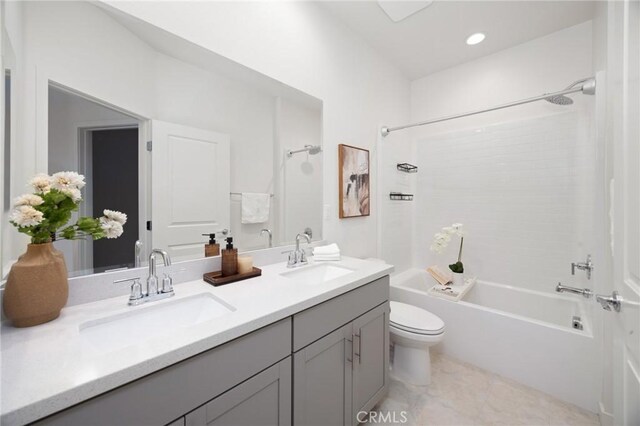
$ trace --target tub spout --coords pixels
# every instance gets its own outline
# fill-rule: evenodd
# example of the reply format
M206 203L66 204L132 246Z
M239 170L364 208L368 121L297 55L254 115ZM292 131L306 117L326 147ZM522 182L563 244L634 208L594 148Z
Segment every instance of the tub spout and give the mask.
M555 288L555 291L559 293L567 292L575 294L581 295L586 298L591 298L593 294L591 290L586 288L582 289L563 285L559 282Z

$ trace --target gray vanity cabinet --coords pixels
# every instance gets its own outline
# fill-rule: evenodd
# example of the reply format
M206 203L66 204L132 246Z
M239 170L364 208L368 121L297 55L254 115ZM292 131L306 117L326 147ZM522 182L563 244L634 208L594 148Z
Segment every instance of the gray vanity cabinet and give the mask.
M291 425L291 356L242 383L185 416L184 421L185 426L226 425L248 426L269 425L276 425L280 426Z
M352 362L352 325L348 324L324 337L294 354L294 422L295 426L310 425L344 425L351 424Z
M210 425L293 425L356 426L358 412L369 410L383 398L388 388L388 357L389 277L386 276L224 344L213 348L38 421L37 425L103 425L137 425L199 426Z
M253 407L256 402L264 404L264 400L249 401L251 389L274 402L271 410L280 410L280 404L290 400L290 367L291 343L291 319L287 318L144 377L46 418L38 421L37 425L82 426L90 425L101 426L135 426L175 424L182 425L185 415L202 406L214 402L213 407L220 407L225 404L230 408L234 399L240 403L247 399L246 407ZM278 395L273 392L274 388L262 389L261 385L272 379L278 386ZM289 365L289 373L282 373L283 367ZM280 424L290 424L286 421Z
M353 333L354 337L353 344L353 407L354 417L357 417L358 412L371 410L386 394L388 381L389 349L389 343L388 339L389 333L389 303L379 306L356 319L353 323Z
M318 425L328 426L337 425L357 425L357 412L369 410L385 396L388 388L389 343L388 324L389 311L388 292L388 276L371 283L294 316L294 348L315 338L313 342L294 352L293 416L295 426ZM333 326L337 321L344 325L332 331L326 328Z

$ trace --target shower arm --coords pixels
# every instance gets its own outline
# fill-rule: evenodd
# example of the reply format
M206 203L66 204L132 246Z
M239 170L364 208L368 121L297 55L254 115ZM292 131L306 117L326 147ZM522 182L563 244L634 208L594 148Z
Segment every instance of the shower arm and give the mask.
M297 150L287 150L286 152L287 158L291 158L294 154L302 152L309 152L313 155L314 155L318 152L311 152L316 148L320 148L317 146L309 145L305 145L305 147ZM321 150L321 149L322 148L318 149Z
M308 152L309 150L309 148L301 148L303 149L293 150L287 150L287 154L288 156L292 156L294 154L302 152Z
M385 126L381 128L381 133L384 138L394 131L417 127L474 115L482 113L494 111L520 105L547 99L555 96L559 96L583 91L587 94L595 94L595 78L587 78L589 79L579 80L574 83L568 88L557 92L549 93L529 98L500 105L484 109L433 119L407 125L392 127ZM574 86L584 81L584 83L578 87Z

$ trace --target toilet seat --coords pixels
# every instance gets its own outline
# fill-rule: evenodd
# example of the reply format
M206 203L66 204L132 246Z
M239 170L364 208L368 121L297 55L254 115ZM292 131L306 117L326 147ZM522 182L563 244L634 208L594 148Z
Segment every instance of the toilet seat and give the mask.
M394 301L390 301L390 325L391 327L408 333L427 336L439 335L444 333L444 322L437 316L423 309L407 304Z

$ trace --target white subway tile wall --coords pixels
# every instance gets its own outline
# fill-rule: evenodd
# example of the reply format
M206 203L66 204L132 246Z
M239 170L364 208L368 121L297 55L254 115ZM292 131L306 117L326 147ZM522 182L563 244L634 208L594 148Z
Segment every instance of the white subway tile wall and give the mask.
M465 239L463 257L466 273L484 280L540 291L552 291L558 281L571 285L588 285L583 272L571 277L570 262L583 261L589 253L593 253L595 239L593 235L596 185L596 151L589 111L582 110L521 120L474 129L429 136L416 142L417 160L419 167L415 206L416 235L414 265L419 267L437 264L444 266L455 261L459 242L454 239L444 254L439 255L428 250L434 235L442 227L455 222L464 223L468 235Z

